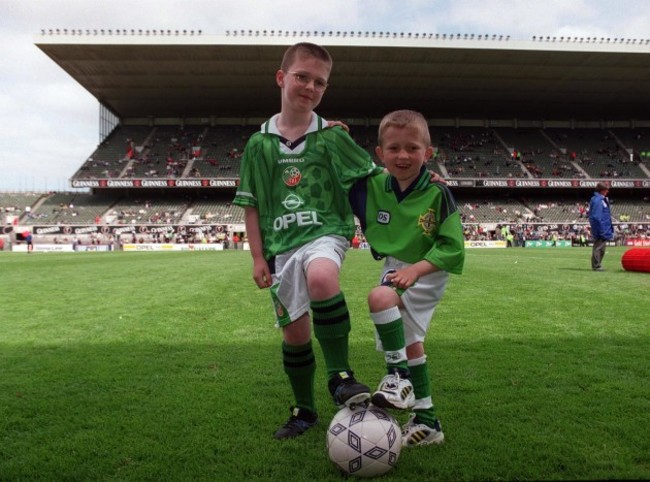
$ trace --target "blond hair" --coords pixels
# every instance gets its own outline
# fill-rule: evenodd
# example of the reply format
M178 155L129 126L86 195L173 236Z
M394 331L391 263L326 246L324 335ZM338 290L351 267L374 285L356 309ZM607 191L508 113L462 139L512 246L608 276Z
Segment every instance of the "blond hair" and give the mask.
M292 66L295 61L296 57L301 56L311 57L328 63L331 69L334 60L325 48L315 44L306 42L302 42L293 45L285 51L281 64L280 69L286 72Z
M378 133L378 145L382 145L384 133L388 127L392 127L403 128L409 126L413 126L420 132L421 140L427 147L431 145L431 139L427 121L421 113L411 110L399 110L388 113L384 116L380 123Z

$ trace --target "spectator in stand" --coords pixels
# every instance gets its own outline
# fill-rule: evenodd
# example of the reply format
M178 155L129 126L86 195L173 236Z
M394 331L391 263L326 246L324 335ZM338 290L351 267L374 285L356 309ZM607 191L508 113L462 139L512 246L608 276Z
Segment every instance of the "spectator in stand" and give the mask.
M609 201L607 197L609 187L604 182L597 182L596 189L591 199L589 209L589 220L591 227L593 242L591 261L592 270L597 271L603 271L602 260L605 254L607 242L614 239L614 234Z

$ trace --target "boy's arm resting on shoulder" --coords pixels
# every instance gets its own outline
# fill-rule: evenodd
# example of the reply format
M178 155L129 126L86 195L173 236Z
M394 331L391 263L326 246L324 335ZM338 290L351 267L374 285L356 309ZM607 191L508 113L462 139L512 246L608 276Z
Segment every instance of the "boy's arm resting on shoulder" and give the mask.
M350 130L348 125L341 121L337 120L329 120L327 123L327 128L338 127L336 126L343 128L348 134Z
M267 288L272 285L272 278L268 264L263 254L263 242L259 222L259 218L258 209L248 206L245 209L245 222L250 250L253 260L253 278L255 282L260 289Z
M336 173L337 178L341 185L346 191L350 189L353 183L360 179L383 172L383 168L377 165L370 154L356 143L344 129L330 128L322 130L327 150L330 155L330 159Z
M434 171L433 170L429 170L430 178L430 182L432 183L436 182L444 184L447 184L446 180L440 175Z

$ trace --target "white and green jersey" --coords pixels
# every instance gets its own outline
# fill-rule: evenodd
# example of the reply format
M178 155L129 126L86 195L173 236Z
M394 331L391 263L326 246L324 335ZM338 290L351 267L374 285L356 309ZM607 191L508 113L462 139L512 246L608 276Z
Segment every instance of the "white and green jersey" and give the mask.
M358 146L342 128L326 128L328 122L314 113L311 124L304 136L292 142L282 137L276 126L277 115L263 124L260 131L253 134L247 143L241 160L240 181L233 203L243 207L257 208L266 259L290 250L317 238L328 235L338 235L351 239L355 230L354 220L348 198L349 190L356 181L365 177L382 172L365 150Z
M455 274L461 274L464 262L464 238L462 225L455 201L449 189L443 183L430 183L430 174L423 166L419 177L403 193L399 188L396 180L388 174L383 174L357 182L349 196L354 212L359 219L365 235L375 254L381 257L390 256L399 260L412 264L422 260L427 260L440 269Z

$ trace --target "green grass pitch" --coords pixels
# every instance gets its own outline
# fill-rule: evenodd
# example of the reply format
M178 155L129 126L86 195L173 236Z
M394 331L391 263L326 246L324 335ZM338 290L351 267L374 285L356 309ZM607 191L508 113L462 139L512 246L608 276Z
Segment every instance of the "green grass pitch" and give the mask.
M252 282L249 252L138 253L0 254L0 480L107 480L342 481L325 452L325 431L336 410L327 394L323 362L317 347L317 395L320 424L297 440L273 441L272 432L287 419L292 398L280 359L280 333L274 328L268 292L257 289ZM464 275L453 277L434 318L426 344L433 384L433 398L447 438L444 445L403 450L397 467L382 481L483 480L650 479L650 275L623 271L619 262L625 248L608 248L602 274L589 269L590 249L518 249L468 250ZM367 292L374 286L380 266L367 251L349 252L342 271L342 286L352 314L351 361L359 379L374 387L383 375L382 356L374 350L373 330L365 304ZM396 413L402 423L408 414Z

